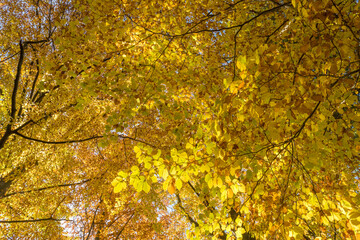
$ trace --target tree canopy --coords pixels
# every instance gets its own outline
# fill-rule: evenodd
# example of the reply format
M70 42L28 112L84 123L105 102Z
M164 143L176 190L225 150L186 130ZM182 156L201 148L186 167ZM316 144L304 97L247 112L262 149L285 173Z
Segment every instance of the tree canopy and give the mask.
M356 0L223 0L182 1L84 0L1 0L0 8L0 239L164 239L360 239L360 233L360 143L359 139L360 117L360 3Z

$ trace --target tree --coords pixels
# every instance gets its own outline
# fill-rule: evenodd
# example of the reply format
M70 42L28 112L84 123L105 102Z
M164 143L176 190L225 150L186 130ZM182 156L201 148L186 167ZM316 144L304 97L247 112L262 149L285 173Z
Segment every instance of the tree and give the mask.
M88 1L82 0L4 1L1 6L1 107L2 136L0 140L1 159L0 198L1 233L3 238L156 239L258 239L281 238L297 239L358 238L360 233L359 188L359 106L360 6L357 1L266 0L224 1Z

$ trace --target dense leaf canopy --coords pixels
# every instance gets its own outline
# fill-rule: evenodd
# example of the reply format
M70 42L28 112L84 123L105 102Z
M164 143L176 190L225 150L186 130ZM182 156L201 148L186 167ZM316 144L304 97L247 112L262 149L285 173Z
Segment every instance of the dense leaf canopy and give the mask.
M356 0L223 0L184 1L82 0L1 0L0 8L0 239L299 239L358 239L360 235L360 153L359 129L360 125L360 3Z

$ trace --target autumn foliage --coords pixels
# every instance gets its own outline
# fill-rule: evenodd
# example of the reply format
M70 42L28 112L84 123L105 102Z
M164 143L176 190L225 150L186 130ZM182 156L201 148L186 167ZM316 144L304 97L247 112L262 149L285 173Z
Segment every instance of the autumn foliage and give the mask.
M360 234L360 140L360 2L355 0L273 0L205 1L61 0L1 0L0 8L0 239L7 239L314 239L360 239Z

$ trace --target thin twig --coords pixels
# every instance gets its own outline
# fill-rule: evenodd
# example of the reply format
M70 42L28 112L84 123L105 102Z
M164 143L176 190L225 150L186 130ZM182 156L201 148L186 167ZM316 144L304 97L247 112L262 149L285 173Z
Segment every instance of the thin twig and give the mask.
M127 221L122 228L116 237L115 240L119 239L120 235L121 235L125 228L128 224L134 215L135 212L133 212L130 217L129 217Z
M29 140L42 143L49 144L61 144L76 143L83 142L95 139L102 138L105 136L95 136L83 139L76 140L58 141L47 141L33 138L26 136L22 134L17 131L14 131L13 133L19 136L28 140Z
M33 192L37 192L45 190L54 189L52 188L66 187L80 185L85 184L85 183L90 181L94 179L87 179L80 182L66 184L62 184L50 186L44 187L39 188L30 190L15 192L14 192L4 195L3 198L13 196L13 195L29 193Z
M71 221L73 220L63 219L46 218L42 218L44 219L38 219L22 220L0 220L0 224L3 223L3 224L20 223L29 223L33 222L50 221Z

